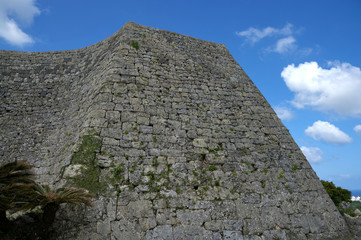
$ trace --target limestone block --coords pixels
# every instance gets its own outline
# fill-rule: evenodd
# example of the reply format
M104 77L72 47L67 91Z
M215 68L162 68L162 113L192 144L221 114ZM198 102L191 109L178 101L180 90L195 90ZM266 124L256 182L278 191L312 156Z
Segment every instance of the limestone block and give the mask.
M344 217L347 223L350 228L350 230L354 235L357 240L360 239L361 239L361 216L353 217L350 216L346 214L345 217Z
M203 223L211 220L209 212L204 210L178 210L177 213L177 217L182 225L190 225L199 226L203 225Z
M355 216L361 216L361 211L358 209L357 209L353 212L357 215Z
M311 234L312 233L321 233L327 231L327 229L324 223L323 217L318 215L312 215L314 216L309 216L307 217L308 221L307 221L309 225Z
M173 236L174 240L193 239L211 239L213 234L211 233L213 232L205 230L203 227L196 226L180 225L173 228Z
M208 230L215 231L219 231L223 229L223 221L217 220L214 220L206 222L204 224L205 229Z
M121 121L124 122L136 122L137 118L137 114L133 112L130 112L124 111L122 112L121 113Z
M113 93L118 94L123 94L127 93L127 88L125 84L123 83L114 83L113 88Z
M78 176L82 174L82 169L86 169L86 166L85 166L81 164L73 164L66 167L64 172L63 177L68 178L66 177L72 178Z
M104 137L103 140L103 144L108 145L112 145L119 146L119 140L112 138Z
M141 125L149 125L150 121L149 117L139 116L137 118L137 123Z
M125 220L121 220L119 221L115 221L111 222L111 232L112 230L111 240L139 240L143 239L143 235L141 232L140 226L135 223L131 221Z
M177 195L178 194L174 191L172 190L168 190L164 191L162 190L161 189L160 194L168 198L169 197L176 197Z
M206 143L205 139L197 138L193 140L193 146L202 148L206 148L207 147L207 143Z
M109 128L102 128L101 131L100 136L111 138L117 139L118 140L122 139L122 131L121 124L116 124L114 125L110 125L113 127ZM118 142L119 144L119 141Z
M243 237L242 232L238 231L223 231L224 240L243 240Z
M236 207L234 202L232 201L223 201L223 203L219 202L216 203L211 210L211 218L214 219L224 220L227 219L238 219Z
M177 217L176 213L175 213L169 209L165 208L160 208L162 209L158 209L156 215L156 220L158 225L172 225L177 223Z
M142 231L146 231L150 229L154 229L152 228L156 227L156 222L155 217L151 217L153 218L140 218L139 223L142 230Z
M245 236L244 235L243 240L265 240L263 238L257 235L250 235L249 236Z
M164 240L173 239L173 233L172 226L170 225L162 225L157 227L152 230L148 230L146 234L146 238L147 240L151 240L155 239Z
M241 220L224 220L222 221L223 223L224 229L227 230L238 231L242 231L243 225L243 221Z
M152 134L153 132L153 128L152 126L140 125L139 127L139 131L142 133L148 134Z
M94 118L90 120L90 127L106 127L108 123L108 120L105 118Z
M109 123L116 123L120 121L120 112L118 111L107 111L106 114L106 118L108 119Z
M288 240L287 235L286 237L286 232L283 230L270 230L272 231L267 231L263 232L263 234L262 238L267 239L273 239Z
M126 206L119 206L117 216L121 218L131 219L138 218L153 217L154 215L152 209L152 205L151 201L145 200L138 200L140 201L135 201L131 202Z
M101 234L101 235L105 236L109 234L110 234L111 230L110 220L108 218L108 220L100 222L97 222L97 233Z

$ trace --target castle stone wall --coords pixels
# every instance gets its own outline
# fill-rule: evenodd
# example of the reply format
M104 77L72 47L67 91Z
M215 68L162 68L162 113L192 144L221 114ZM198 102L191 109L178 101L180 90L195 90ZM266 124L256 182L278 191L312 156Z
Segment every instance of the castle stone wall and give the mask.
M128 23L120 31L100 43L78 50L59 52L33 53L0 51L0 95L1 157L6 161L26 158L35 165L40 180L57 186L68 184L86 187L97 194L92 208L80 209L67 206L60 210L54 228L54 239L297 239L351 239L347 225L323 188L318 178L287 130L260 92L232 57L224 45L200 40L178 34Z

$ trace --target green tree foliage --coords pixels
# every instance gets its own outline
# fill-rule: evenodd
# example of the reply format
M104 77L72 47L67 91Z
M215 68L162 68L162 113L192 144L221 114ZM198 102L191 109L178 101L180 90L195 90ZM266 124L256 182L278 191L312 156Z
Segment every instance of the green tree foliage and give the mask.
M341 188L342 187L336 187L334 183L322 180L320 181L336 206L337 208L342 201L351 202L351 193L349 190Z

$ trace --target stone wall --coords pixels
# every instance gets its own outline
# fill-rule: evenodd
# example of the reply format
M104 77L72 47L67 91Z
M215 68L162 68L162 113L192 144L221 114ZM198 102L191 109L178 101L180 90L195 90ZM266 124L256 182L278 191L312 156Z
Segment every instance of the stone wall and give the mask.
M290 239L351 239L347 225L320 183L318 178L294 141L263 96L230 54L224 45L200 40L178 34L128 23L118 32L102 42L79 50L59 52L33 53L0 51L0 95L1 157L6 161L25 158L35 165L40 181L58 185L68 184L85 187L97 194L94 208L78 209L66 206L60 211L56 221L54 239Z
M353 234L356 240L357 239L361 239L361 217L360 215L353 217L350 216L346 214L345 213L344 217L348 225L350 230Z

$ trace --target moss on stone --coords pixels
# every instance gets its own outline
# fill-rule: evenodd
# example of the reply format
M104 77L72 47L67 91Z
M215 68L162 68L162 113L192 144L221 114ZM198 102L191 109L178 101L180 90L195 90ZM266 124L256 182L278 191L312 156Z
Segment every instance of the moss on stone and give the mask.
M102 145L101 140L94 131L89 131L88 134L81 137L81 142L79 146L77 151L72 155L71 160L71 164L80 164L84 165L81 174L70 179L69 179L72 184L78 187L84 188L88 190L93 193L98 194L104 192L106 188L106 184L100 181L100 171L96 157L96 153L100 152L101 146Z

